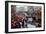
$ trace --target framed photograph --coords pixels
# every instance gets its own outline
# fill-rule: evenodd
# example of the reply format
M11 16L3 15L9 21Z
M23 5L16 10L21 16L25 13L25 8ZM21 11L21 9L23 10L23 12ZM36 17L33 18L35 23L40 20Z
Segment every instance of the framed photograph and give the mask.
M34 32L41 31L45 31L45 3L35 2L26 2L14 1L5 1L5 32L8 33L12 33L25 32Z

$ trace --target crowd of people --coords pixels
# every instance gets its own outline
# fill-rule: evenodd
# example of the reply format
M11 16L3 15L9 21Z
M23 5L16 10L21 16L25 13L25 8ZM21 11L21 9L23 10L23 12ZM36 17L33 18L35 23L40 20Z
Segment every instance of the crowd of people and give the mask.
M32 9L35 11L32 11L32 14L31 11L30 7L29 6L29 10L25 12L26 11L22 11L22 10L17 12L15 7L17 6L12 6L11 11L11 28L28 28L32 27L30 28L35 27L41 27L41 8L40 8L37 10Z

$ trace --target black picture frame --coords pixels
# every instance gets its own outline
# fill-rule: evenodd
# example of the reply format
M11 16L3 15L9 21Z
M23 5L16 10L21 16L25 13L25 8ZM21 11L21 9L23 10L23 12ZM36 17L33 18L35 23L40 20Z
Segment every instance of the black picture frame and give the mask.
M5 1L5 33L16 33L27 32L34 32L45 31L45 3L37 2L29 2L17 1ZM44 6L44 29L43 30L39 30L27 31L20 31L12 32L8 32L8 7L9 5L8 4L9 2L14 3L25 3L36 4L43 4Z

